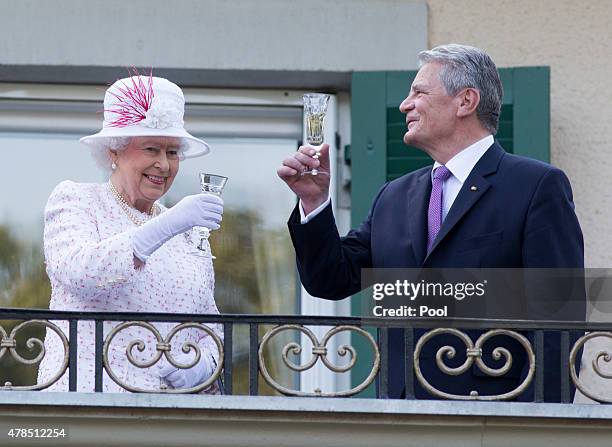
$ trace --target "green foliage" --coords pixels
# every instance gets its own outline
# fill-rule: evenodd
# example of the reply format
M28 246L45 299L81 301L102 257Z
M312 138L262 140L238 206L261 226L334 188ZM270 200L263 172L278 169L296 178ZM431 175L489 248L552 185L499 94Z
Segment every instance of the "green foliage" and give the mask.
M216 283L215 288L215 300L221 313L295 313L295 279L294 253L285 226L280 229L265 228L260 217L256 212L248 210L240 210L232 212L225 211L221 228L211 233L210 240L212 251L217 258L214 262ZM234 326L233 372L233 393L238 394L248 394L248 368L249 334L247 325ZM294 375L279 367L280 353L282 348L286 343L294 341L291 334L281 334L270 343L264 353L269 371L273 377L289 387ZM259 385L259 394L266 395L277 394L261 379ZM272 327L263 325L260 329L260 337Z
M11 294L12 287L19 275L20 271L19 267L20 255L23 249L20 243L12 236L8 227L0 226L0 302L7 302Z
M48 308L51 289L46 272L41 248L34 246L29 247L12 235L8 227L0 225L0 272L3 302L9 307L38 308ZM38 365L24 365L19 363L7 352L0 361L0 386L9 381L14 385L30 385L36 383ZM30 351L25 343L32 338L43 340L45 332L43 328L32 326L19 331L16 338L17 342L17 352L25 358L31 359L37 355L40 349L35 346ZM0 321L0 325L9 334L19 321Z
M220 230L212 232L209 240L213 254L218 258L214 261L215 275L215 297L219 310L224 313L256 313L260 299L257 284L253 250L255 245L254 236L261 222L260 217L251 211L225 212Z

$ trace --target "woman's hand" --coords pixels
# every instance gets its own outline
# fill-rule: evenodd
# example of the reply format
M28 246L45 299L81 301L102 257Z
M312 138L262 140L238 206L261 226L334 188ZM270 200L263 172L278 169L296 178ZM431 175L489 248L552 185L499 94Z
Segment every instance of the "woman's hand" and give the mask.
M205 227L211 230L215 230L219 228L223 212L223 200L218 196L211 194L197 194L185 197L170 209L157 218L163 218L169 230L174 235L182 233L195 226Z
M163 358L157 365L159 378L175 389L183 389L195 387L209 379L215 370L215 366L211 356L203 353L198 363L190 368L181 369L172 365ZM175 363L182 365L187 365L193 362L194 356L189 354L179 354L174 359Z
M210 194L196 194L184 198L169 210L150 220L136 230L133 236L133 242L134 256L144 262L158 248L171 238L188 230L195 226L205 227L211 230L219 229L223 211L223 202L220 197Z

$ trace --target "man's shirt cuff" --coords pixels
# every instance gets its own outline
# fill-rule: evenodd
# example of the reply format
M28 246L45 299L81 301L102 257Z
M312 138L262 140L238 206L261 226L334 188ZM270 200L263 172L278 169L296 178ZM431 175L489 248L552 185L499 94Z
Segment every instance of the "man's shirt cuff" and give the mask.
M306 216L302 205L301 199L299 203L299 208L301 219L300 224L306 224L320 213L324 209L328 206L331 200L329 196L322 204L312 211Z

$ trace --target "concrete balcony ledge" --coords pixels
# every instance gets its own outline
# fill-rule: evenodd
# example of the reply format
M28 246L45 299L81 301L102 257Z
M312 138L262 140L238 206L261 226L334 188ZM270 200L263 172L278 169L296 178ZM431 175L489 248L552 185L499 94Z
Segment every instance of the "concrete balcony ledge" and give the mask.
M37 392L2 391L0 395L0 445L19 445L156 446L275 446L455 446L534 446L555 444L559 446L609 446L612 438L612 406L597 405L549 404L492 402L416 401L330 398L318 398L137 394L53 393ZM66 438L18 439L8 437L9 428L65 428Z

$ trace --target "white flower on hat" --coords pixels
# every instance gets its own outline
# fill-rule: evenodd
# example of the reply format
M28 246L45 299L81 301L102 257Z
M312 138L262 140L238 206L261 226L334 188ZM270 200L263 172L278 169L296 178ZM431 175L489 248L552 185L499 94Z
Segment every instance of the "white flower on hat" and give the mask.
M181 110L176 107L176 101L161 98L159 99L154 99L152 104L145 114L145 118L139 123L142 125L150 128L161 129L172 127L183 127L184 124L181 115L182 115Z

